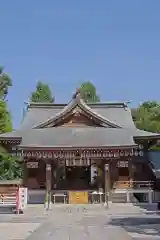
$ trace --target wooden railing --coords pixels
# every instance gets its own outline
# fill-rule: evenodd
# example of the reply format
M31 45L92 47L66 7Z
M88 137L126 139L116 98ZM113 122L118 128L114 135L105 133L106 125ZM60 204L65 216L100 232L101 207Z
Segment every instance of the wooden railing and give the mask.
M130 188L137 189L146 188L144 189L148 188L146 189L150 188L149 189L153 187L153 182L149 181L119 181L115 182L115 183L113 187L115 189L126 189Z
M5 212L10 213L8 212L12 213L16 213L17 208L18 204L17 199L18 193L18 189L9 189L7 190L2 192L1 190L0 193L0 212L3 213L7 213Z
M1 206L12 207L10 206L16 207L17 198L17 194L16 192L14 193L6 193L0 194L0 208Z

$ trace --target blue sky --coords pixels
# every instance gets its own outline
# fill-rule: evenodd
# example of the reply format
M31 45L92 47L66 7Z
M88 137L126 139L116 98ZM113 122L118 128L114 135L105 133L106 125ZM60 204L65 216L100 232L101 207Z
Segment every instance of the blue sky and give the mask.
M39 79L49 84L56 98L56 102L65 102L70 100L72 94L77 86L83 81L90 80L95 84L100 95L103 101L122 100L132 100L132 105L136 106L140 101L149 100L159 100L160 82L160 0L143 0L139 1L117 0L112 1L104 0L83 0L79 1L71 0L48 0L44 1L40 0L30 0L26 1L18 0L0 0L0 21L1 25L0 34L0 64L4 66L7 73L9 73L13 80L13 86L9 92L8 100L14 123L14 127L18 127L22 117L22 109L25 101L29 98L30 94L35 88L36 83Z

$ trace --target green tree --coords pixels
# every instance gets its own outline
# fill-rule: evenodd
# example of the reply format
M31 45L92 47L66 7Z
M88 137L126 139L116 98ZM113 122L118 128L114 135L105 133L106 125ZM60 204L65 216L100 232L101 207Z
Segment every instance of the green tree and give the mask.
M8 105L5 99L7 96L9 87L12 86L12 81L8 74L4 73L3 68L4 67L0 66L0 133L3 133L12 131L12 124L11 115L8 110Z
M9 111L8 110L8 106L7 102L3 101L5 100L0 100L0 133L3 133L12 131L12 124L11 115Z
M11 180L18 179L22 177L22 169L21 162L20 162L18 157L11 156L7 151L6 149L1 147L0 152L0 180Z
M12 121L10 112L8 110L8 105L6 101L5 100L7 96L9 87L13 86L12 85L12 83L11 79L8 74L4 73L3 68L4 67L0 67L0 134L12 131ZM9 154L7 150L4 146L0 146L0 179L7 180L18 178L21 176L22 170L18 157L14 157Z
M6 97L8 93L8 89L11 85L12 87L12 83L11 79L8 74L4 73L3 69L4 71L4 69L1 65L0 68L0 99L3 99L3 101Z
M137 109L134 113L135 125L136 123L137 128L148 131L153 132L160 132L160 105L158 102L154 101L148 101L143 103L142 103Z
M36 91L31 93L31 98L29 99L33 102L46 102L50 103L54 102L55 99L54 98L52 94L51 90L48 85L43 83L40 81L39 80L36 86Z
M81 96L85 102L91 103L94 102L92 103L96 102L100 102L100 97L97 95L96 88L90 81L85 81L87 82L82 83L80 88L80 92Z

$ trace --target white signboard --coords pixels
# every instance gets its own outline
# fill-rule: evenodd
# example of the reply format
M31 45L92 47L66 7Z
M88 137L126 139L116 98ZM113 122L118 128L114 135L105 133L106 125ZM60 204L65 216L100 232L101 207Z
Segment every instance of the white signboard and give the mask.
M95 165L91 165L91 184L94 184L96 180L95 181L95 177L97 177L98 173L98 167Z
M22 210L26 209L27 205L27 188L19 188L19 198L18 196L19 202L19 209Z

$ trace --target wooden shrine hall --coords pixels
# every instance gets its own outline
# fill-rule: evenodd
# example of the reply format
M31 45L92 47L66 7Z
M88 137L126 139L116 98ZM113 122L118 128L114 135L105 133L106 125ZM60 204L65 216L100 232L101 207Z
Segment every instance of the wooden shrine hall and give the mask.
M127 183L138 181L147 181L154 180L154 175L149 163L148 150L160 138L159 134L152 133L140 130L136 128L131 115L131 111L125 102L85 103L81 98L78 91L68 104L44 103L29 103L27 111L22 123L19 129L9 133L1 134L0 139L1 143L7 150L13 154L18 154L22 157L24 170L23 183L26 188L38 190L48 188L53 191L57 191L62 190L66 191L73 190L95 190L100 189L103 191L118 188L126 188L132 185Z

